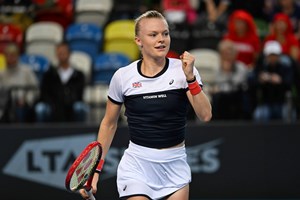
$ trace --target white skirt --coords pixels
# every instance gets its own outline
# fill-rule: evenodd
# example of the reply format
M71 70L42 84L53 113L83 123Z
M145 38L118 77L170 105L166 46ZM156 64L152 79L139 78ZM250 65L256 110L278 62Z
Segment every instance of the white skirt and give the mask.
M117 185L120 198L125 197L140 195L146 196L153 200L162 198L167 196L182 188L191 182L191 171L186 159L186 151L185 146L167 149L156 149L144 147L130 142L128 147L125 151L123 156L119 164L117 172Z

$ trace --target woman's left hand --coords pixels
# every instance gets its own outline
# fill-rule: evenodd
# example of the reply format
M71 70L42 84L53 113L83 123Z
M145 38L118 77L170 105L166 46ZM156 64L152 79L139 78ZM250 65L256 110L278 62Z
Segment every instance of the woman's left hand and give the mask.
M194 76L193 70L195 59L195 57L191 54L189 52L185 51L180 57L180 58L182 61L182 67L185 74L186 75L186 79L189 80L193 80Z

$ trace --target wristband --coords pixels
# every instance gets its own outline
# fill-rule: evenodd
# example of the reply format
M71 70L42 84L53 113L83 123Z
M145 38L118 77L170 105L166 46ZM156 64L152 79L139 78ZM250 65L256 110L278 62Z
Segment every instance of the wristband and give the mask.
M95 171L96 173L100 173L102 170L104 164L104 160L102 159L101 159L98 164Z
M191 82L193 83L188 83L188 87L190 91L190 92L193 96L199 94L202 90L202 89L199 84L198 81L194 80L196 81Z
M187 80L187 83L194 83L192 82L196 81L196 77L194 76L195 77L191 80Z

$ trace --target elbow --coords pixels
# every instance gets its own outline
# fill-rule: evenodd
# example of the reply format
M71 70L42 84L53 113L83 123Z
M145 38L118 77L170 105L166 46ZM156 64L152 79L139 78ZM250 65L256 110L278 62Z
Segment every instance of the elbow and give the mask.
M208 110L207 108L205 113L204 111L204 114L202 118L203 123L204 122L208 122L211 121L212 117L212 110L211 105Z
M199 119L204 122L208 122L211 121L212 117L212 113L213 112L209 111L205 113L200 116L198 116Z
M207 122L211 121L212 117L212 115L213 114L209 113L203 117L202 120L203 122Z

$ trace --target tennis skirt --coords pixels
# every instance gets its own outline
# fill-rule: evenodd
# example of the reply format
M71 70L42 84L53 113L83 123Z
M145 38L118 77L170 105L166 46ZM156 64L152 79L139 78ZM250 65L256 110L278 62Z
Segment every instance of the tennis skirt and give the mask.
M163 198L173 193L182 188L191 182L191 171L187 161L186 151L185 146L167 149L156 149L144 147L136 144L130 141L129 146L125 151L123 156L119 164L117 172L117 185L120 198L141 195L154 200Z

